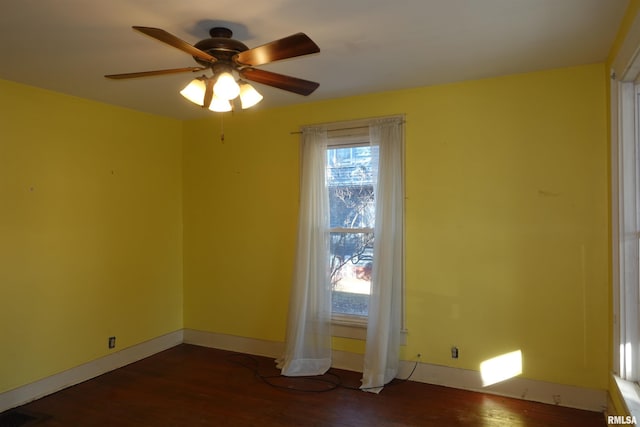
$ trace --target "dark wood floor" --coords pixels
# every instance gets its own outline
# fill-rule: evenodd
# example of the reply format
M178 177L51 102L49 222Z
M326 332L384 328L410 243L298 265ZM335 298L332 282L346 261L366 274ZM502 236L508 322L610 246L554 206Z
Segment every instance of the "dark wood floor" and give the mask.
M190 345L180 345L151 357L17 408L13 411L43 415L43 419L31 425L44 426L328 426L506 426L574 427L606 426L603 414L459 390L409 381L388 386L378 395L351 389L358 386L360 375L352 372L332 370L330 375L323 377L327 382L278 377L272 359L244 355ZM334 387L339 378L343 386Z

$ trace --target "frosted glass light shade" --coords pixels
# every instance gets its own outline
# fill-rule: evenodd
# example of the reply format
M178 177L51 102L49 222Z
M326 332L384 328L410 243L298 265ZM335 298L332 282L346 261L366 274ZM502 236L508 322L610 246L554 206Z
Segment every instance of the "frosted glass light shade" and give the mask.
M228 72L222 72L219 76L215 85L214 86L214 92L217 97L227 100L231 100L237 97L240 93L240 89L233 76Z
M263 99L262 95L249 84L241 80L239 86L230 73L224 72L219 76L214 88L214 92L209 110L216 112L227 112L233 109L230 101L234 99L239 95L241 103L243 109L249 108L257 104ZM203 76L193 80L179 92L181 95L190 101L202 107L204 103L207 83L207 78ZM224 96L218 95L221 90Z
M214 94L211 103L209 107L209 110L216 112L227 112L232 110L231 102L230 104L229 100L223 99L222 99Z
M200 79L194 79L183 89L180 92L180 94L190 101L200 106L203 106L206 87L206 85L204 81Z
M247 83L241 83L240 88L240 96L242 109L246 109L251 107L255 105L261 101L263 97L257 90Z

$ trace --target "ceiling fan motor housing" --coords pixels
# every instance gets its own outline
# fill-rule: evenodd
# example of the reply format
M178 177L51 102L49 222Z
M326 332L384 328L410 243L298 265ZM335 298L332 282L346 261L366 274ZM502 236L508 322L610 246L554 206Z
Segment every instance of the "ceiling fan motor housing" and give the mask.
M230 65L232 62L232 57L238 53L248 50L247 46L241 42L231 38L233 32L227 28L221 27L215 27L210 30L211 38L205 39L198 42L193 46L213 56L219 61L228 62ZM196 57L194 57L195 61L204 66L210 67L213 64Z

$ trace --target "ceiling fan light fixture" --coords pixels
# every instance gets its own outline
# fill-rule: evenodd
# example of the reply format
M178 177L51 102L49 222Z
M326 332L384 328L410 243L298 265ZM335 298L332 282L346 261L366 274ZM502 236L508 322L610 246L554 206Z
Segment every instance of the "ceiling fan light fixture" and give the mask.
M209 109L210 110L214 112L227 112L232 110L232 108L231 104L229 100L223 99L215 95L214 95L210 104Z
M199 66L118 74L104 75L108 79L127 79L187 72L212 71L210 76L201 75L180 91L181 95L198 106L218 112L232 111L234 106L231 102L239 96L243 110L252 107L263 99L262 95L244 80L248 80L297 94L307 96L319 87L319 83L255 68L257 66L320 52L320 48L305 34L300 32L250 49L241 42L232 38L233 33L229 28L217 27L210 29L210 37L199 41L193 45L160 28L140 26L133 26L134 30L180 50L192 56Z
M230 100L234 99L238 96L240 92L240 88L232 74L229 72L222 72L218 77L216 82L214 86L214 93L216 96L225 100Z
M240 81L240 95L242 109L246 109L251 107L255 105L261 101L263 97L254 87L247 83Z
M197 78L190 82L187 86L180 91L181 95L190 101L200 106L203 106L205 92L206 90L206 85L203 79Z

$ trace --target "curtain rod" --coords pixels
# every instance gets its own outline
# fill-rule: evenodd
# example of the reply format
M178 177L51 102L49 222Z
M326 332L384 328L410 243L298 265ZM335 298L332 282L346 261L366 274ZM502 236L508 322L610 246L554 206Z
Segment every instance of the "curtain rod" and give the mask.
M368 125L364 125L366 126L360 126L350 127L331 129L327 130L327 132L333 132L349 130L366 129L367 129L371 126ZM304 132L300 131L291 131L290 133L291 135L296 134L301 134ZM400 124L402 124L406 123L405 121L401 121Z
M331 132L348 130L365 129L369 127L370 126L358 126L356 127L349 127L343 128L331 129L327 130L327 132ZM301 134L304 132L300 131L293 131L289 133L292 134Z

